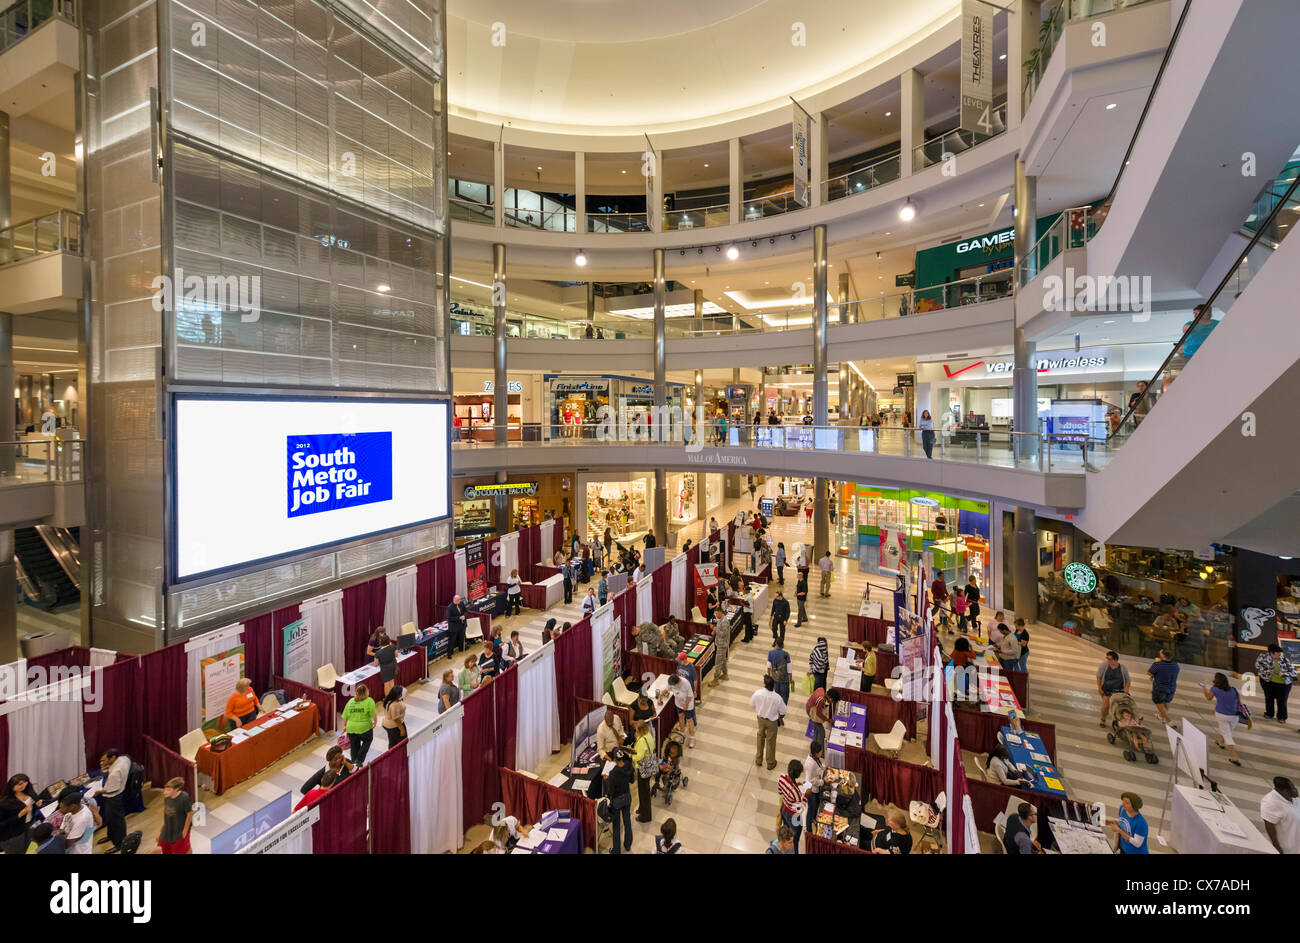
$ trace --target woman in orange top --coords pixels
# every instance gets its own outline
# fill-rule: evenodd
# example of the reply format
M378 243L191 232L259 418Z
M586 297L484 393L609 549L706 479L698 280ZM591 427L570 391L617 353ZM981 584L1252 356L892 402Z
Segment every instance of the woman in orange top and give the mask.
M234 691L228 699L224 714L226 720L230 722L232 727L242 727L256 719L259 703L257 698L251 687L251 679L242 677L237 683Z

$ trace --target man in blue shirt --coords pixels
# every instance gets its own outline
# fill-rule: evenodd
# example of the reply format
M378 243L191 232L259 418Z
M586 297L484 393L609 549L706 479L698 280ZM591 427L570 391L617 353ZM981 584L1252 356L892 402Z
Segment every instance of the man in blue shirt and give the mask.
M601 606L605 605L608 598L607 571L602 570L597 590L598 601Z
M1152 700L1165 725L1172 724L1166 706L1171 702L1175 693L1180 667L1178 663L1172 660L1170 653L1166 649L1161 649L1157 658L1148 669L1148 673L1152 680Z
M567 604L571 604L574 580L574 572L570 561L566 560L562 566L563 586L565 599L563 600Z

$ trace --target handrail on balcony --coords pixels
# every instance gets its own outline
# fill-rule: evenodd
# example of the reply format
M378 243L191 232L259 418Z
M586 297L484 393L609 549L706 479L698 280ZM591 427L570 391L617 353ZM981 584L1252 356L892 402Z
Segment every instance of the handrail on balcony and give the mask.
M82 478L84 440L69 438L34 439L0 442L0 486L45 481L76 481Z
M0 51L4 51L24 38L37 28L55 17L61 18L74 25L78 24L76 0L20 0L0 12Z
M61 210L21 222L0 230L0 267L52 252L67 252L80 255L82 247L82 215L69 210Z

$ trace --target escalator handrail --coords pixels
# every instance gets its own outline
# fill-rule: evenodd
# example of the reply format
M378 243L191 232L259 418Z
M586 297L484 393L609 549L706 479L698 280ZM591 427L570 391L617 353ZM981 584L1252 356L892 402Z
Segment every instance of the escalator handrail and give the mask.
M1250 253L1259 245L1263 234L1276 219L1282 208L1288 204L1300 185L1300 173L1278 201L1232 265L1228 269L1214 290L1202 305L1200 311L1178 340L1148 383L1146 391L1127 409L1115 431L1107 435L1108 442L1124 429L1135 411L1152 393L1157 382L1174 358L1179 355L1188 336L1205 320L1212 318L1214 303L1233 278Z
M45 545L47 549L74 588L80 591L79 556L65 543L61 528L56 528L49 525L37 525L34 529Z
M15 553L13 559L15 567L16 579L28 600L34 603L40 603L40 595L35 584L27 573L17 553Z

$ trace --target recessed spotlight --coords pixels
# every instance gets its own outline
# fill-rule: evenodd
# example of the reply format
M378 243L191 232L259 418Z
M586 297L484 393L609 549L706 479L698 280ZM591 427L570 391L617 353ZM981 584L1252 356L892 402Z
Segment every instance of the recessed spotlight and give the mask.
M540 172L543 168L541 166L537 166L536 170Z
M622 174L626 174L627 172L627 170L625 169L621 171Z
M587 258L581 248L574 259L576 265L580 267L585 267L587 264Z
M1006 60L1007 56L1005 53L999 56L999 61L1003 61Z
M908 222L914 219L916 215L916 207L909 198L900 209L898 215L901 221Z
M377 286L377 290L382 293L386 293L391 291L390 285L385 284L381 284Z
M983 208L985 205L985 203L979 203L978 206L979 208Z
M885 117L891 117L892 115L892 111L886 111L885 113Z
M1113 103L1108 103L1105 107L1106 110L1112 110L1117 108L1117 103L1111 102Z
M733 245L728 247L726 251L727 258L733 261L739 258L739 249Z
M1112 319L1110 320L1106 320L1102 323L1107 324L1112 324L1116 322Z
M703 166L704 168L708 168L710 166L708 163L704 163Z
M794 149L794 145L792 143L789 147L789 149L793 150Z

